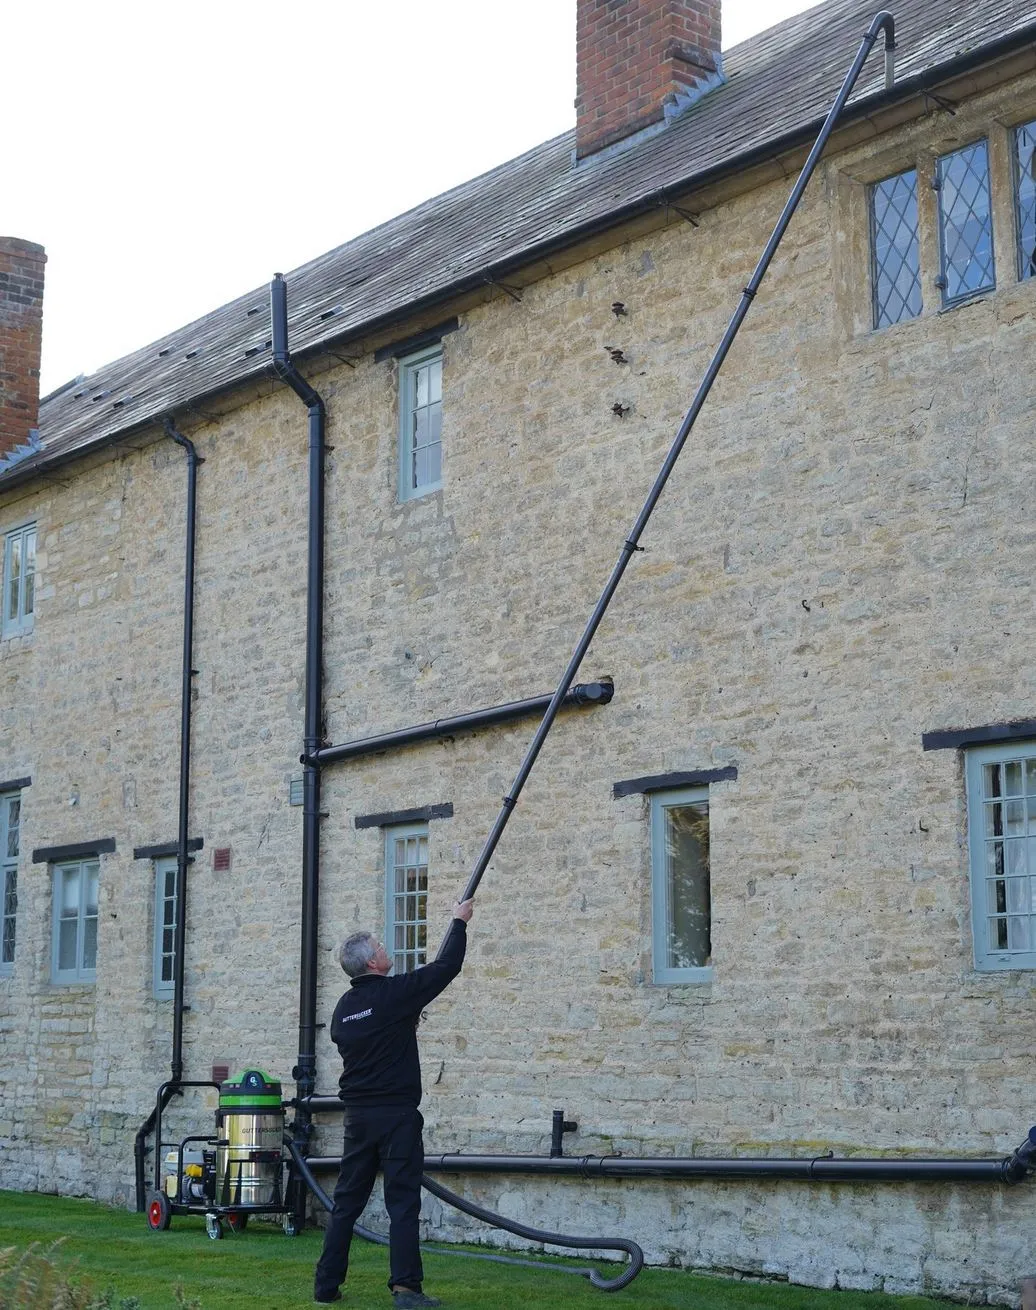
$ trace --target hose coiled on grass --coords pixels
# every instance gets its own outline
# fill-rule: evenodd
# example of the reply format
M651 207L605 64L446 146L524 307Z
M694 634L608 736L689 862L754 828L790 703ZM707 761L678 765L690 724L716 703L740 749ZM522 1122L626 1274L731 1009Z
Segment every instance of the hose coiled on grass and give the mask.
M589 1238L555 1233L534 1228L506 1218L465 1199L423 1174L421 1181L424 1188L443 1202L488 1224L526 1239L550 1245L581 1249L619 1250L629 1255L631 1261L619 1276L608 1280L595 1269L587 1267L570 1267L477 1252L458 1251L447 1247L422 1245L423 1252L485 1260L491 1262L571 1274L586 1278L596 1289L609 1292L619 1291L629 1285L642 1270L644 1262L643 1251L636 1242L625 1238ZM322 1206L329 1212L333 1209L332 1200L318 1182L307 1162L293 1142L286 1138L285 1144L295 1168ZM388 1245L388 1238L356 1223L354 1233L364 1239L382 1245Z

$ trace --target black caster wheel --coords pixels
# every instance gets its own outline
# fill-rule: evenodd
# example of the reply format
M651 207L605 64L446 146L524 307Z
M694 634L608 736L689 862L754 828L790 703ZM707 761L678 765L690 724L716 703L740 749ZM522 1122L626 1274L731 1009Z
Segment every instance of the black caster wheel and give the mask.
M171 1209L169 1200L163 1192L150 1191L147 1196L145 1212L149 1228L153 1231L164 1231L169 1228L171 1220Z
M209 1213L206 1216L206 1234L210 1240L220 1240L223 1236L223 1225L220 1218L217 1214Z
M225 1216L227 1224L233 1233L241 1233L245 1231L248 1223L249 1216L246 1212L230 1211Z

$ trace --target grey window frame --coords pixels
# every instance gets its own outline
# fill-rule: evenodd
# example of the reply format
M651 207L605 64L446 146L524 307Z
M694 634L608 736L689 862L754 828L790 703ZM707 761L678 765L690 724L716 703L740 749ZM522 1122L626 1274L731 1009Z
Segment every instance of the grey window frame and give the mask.
M682 968L672 967L660 962L665 959L669 934L669 903L667 871L665 861L665 810L704 803L709 810L710 800L708 785L685 788L653 791L650 795L652 961L652 979L657 984L704 984L713 982L714 967L711 961L706 965ZM710 877L709 905L710 935L712 918L712 898Z
M32 521L5 532L2 568L2 595L0 599L0 637L5 638L25 635L33 631L35 600L35 549L37 534L37 521ZM11 561L15 541L20 541L22 549L22 564L19 581L17 612L13 618L8 618L8 596L10 579ZM33 607L26 612L25 596L27 575L25 564L28 542L32 537L34 563L32 571L33 585Z
M410 970L405 967L409 956L414 955L413 967L417 968L427 962L427 917L429 824L424 821L384 827L385 908L385 946L394 963L394 970L398 973ZM425 909L424 919L402 920L403 927L412 922L425 928L425 943L423 949L417 947L412 951L405 947L399 952L396 947L396 928L401 925L396 916L396 893L394 883L396 864L394 843L397 839L406 841L412 839L423 840L425 844L425 885L424 889ZM423 955L422 959L416 959L418 953Z
M989 839L996 843L998 835L1005 841L1012 840L1009 834L986 833L985 808L998 802L985 797L983 787L983 768L991 764L1036 763L1036 739L991 743L965 749L965 771L968 823L969 878L972 920L973 955L976 970L983 972L1036 969L1036 908L1033 904L1033 886L1036 882L1036 816L1032 824L1033 837L1027 835L1029 827L1027 813L1024 840L1027 873L1020 876L1029 878L1029 937L1031 949L1026 951L990 947L987 928L990 917L1006 920L1013 918L1008 907L1007 883L1012 879L1002 854L998 861L994 845L994 866L1003 876L998 879L994 871L993 881L1005 881L1005 902L1003 910L989 905L987 852ZM1032 812L1036 815L1036 793ZM1020 800L1025 805L1025 795Z
M22 799L22 789L10 789L0 792L0 977L8 977L12 975L17 947L17 895L18 865L20 850L20 814ZM19 821L15 828L14 852L10 851L11 841L11 809L15 804L19 809ZM11 948L9 960L4 959L4 948L7 943L7 924L11 923ZM13 903L9 908L8 899L13 898Z
M1036 119L1016 125L1011 132L1012 169L1014 190L1015 239L1017 263L1017 274L1020 281L1024 281L1036 275L1036 174L1033 170L1036 163ZM1022 212L1022 188L1023 172L1021 162L1020 140L1023 133L1027 133L1033 143L1033 152L1030 158L1030 177L1032 185L1032 199L1029 207L1032 214L1032 245L1027 251L1023 243L1023 229L1025 225Z
M152 990L156 1000L172 1000L175 992L175 945L176 921L178 909L176 890L177 857L173 855L154 858L154 902L153 967ZM166 904L171 901L173 909L173 918L171 926L174 935L172 957L173 977L167 981L163 978L162 964L167 955L163 941L166 925L164 915ZM165 893L166 878L171 872L173 879L173 895L169 898Z
M398 500L404 502L422 497L442 489L442 451L441 428L442 392L441 386L443 347L439 341L398 359L399 391L398 471ZM411 379L419 369L435 360L440 361L440 475L437 481L413 485L410 468L413 451L411 440L411 418L415 408L410 399Z
M91 917L85 913L86 889L88 885L88 872L92 867L97 873L99 898L100 862L97 856L56 862L52 866L52 904L51 981L56 984L93 983L96 979L96 960L93 968L86 967L83 962L87 920ZM79 901L76 936L76 966L71 969L61 969L58 964L61 897L60 886L64 873L73 870L79 871ZM96 917L99 925L99 912Z
M923 311L923 292L920 263L920 217L918 201L918 171L915 165L873 182L868 189L868 205L872 298L872 327L878 330L920 317ZM880 188L889 183L895 183L911 175L913 180L914 226L912 245L914 277L920 302L916 311L903 314L896 318L888 317L886 321L882 321L882 315L887 304L888 296L883 304L879 299L879 289L882 267L878 260L878 235L879 225L876 202ZM904 300L904 309L908 308L908 301Z
M996 286L996 264L993 213L992 181L988 138L982 137L939 156L936 162L935 189L937 193L940 269L936 284L941 291L943 308L948 308L994 290ZM982 146L985 157L985 181L988 200L988 227L991 280L986 284L950 296L947 270L946 229L947 215L945 201L944 175L948 161L976 147Z

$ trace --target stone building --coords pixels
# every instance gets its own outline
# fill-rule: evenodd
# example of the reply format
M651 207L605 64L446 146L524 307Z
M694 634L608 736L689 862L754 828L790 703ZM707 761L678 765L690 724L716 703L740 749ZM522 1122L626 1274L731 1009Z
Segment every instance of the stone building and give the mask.
M860 0L832 0L720 55L718 2L580 0L578 127L287 275L291 360L326 408L322 687L306 669L311 410L274 369L268 288L250 294L33 406L43 252L23 241L0 246L0 533L4 541L0 722L0 844L5 892L0 983L0 1184L134 1201L134 1138L169 1073L177 861L185 862L183 1077L197 1081L251 1063L329 1093L337 1060L323 1028L343 982L331 949L358 925L387 933L404 967L434 948L523 756L536 718L509 718L318 762L314 750L552 692L874 12ZM578 675L615 693L561 713L481 885L468 967L423 1028L428 1151L546 1153L553 1108L579 1124L564 1150L577 1156L1005 1158L1029 1130L1036 917L1028 860L1036 833L1031 363L1036 342L1036 8L1025 0L902 0L892 88L874 50ZM470 1172L458 1190L543 1227L634 1236L655 1262L783 1276L805 1284L939 1292L1009 1305L1034 1271L1030 1184L486 1176ZM166 420L198 450L188 829L179 812L187 461ZM213 1093L170 1105L170 1132L205 1131ZM428 1228L443 1237L473 1230L433 1205ZM318 1118L312 1153L335 1151L334 1121ZM303 901L303 827L319 833Z

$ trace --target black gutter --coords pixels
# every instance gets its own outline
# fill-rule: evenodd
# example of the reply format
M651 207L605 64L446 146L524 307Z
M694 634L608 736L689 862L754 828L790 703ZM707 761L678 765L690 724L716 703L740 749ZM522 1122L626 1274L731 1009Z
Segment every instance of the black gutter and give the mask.
M377 334L432 309L446 305L459 296L487 288L487 273L494 282L602 233L651 212L740 171L773 161L780 155L808 144L824 120L813 118L809 122L697 174L691 174L532 246L416 300L302 348L293 358L305 359ZM1036 23L1017 32L896 82L892 90L883 90L854 103L844 113L843 124L852 123L1022 49L1036 41ZM43 471L59 467L151 427L156 420L154 414L91 443L47 459L20 462L10 477L0 477L0 491L20 485ZM229 389L262 379L268 366L263 361L252 370L240 374L207 391L187 396L175 403L183 409L224 395Z
M552 698L550 693L429 722L336 745L324 746L315 751L312 758L316 764L322 765L368 755L425 741L445 738L460 733L544 713ZM574 685L564 699L563 706L607 705L613 699L614 683L609 677L593 683Z
M826 1182L996 1182L1015 1185L1027 1177L1036 1155L1036 1126L1012 1155L999 1158L944 1157L854 1158L816 1157L812 1158L664 1157L497 1155L448 1153L424 1155L424 1173L516 1174L576 1177L586 1179L604 1177L678 1179L701 1178L781 1179ZM313 1172L340 1168L340 1157L310 1157L307 1162Z
M325 492L325 408L323 400L295 368L288 351L287 286L280 274L276 274L271 286L273 370L307 406L309 431L307 599L305 670L303 849L303 869L299 1012L299 1060L292 1072L300 1101L313 1092L316 1072L317 934L319 906L320 767L314 756L321 744L323 632ZM307 1109L300 1107L294 1127L294 1139L302 1154L306 1154L311 1134L311 1121ZM305 1184L297 1178L293 1182L295 1223L300 1229L305 1223Z
M182 1043L183 1037L187 873L191 858L189 852L189 804L192 696L192 680L197 671L193 667L194 584L195 560L197 477L198 465L203 462L192 442L178 431L169 417L162 423L167 436L186 451L188 467L182 668L179 792L177 846L175 954L174 959L174 996L171 1079L178 1083L183 1077Z
M187 871L190 862L188 833L189 805L192 679L196 672L193 667L194 577L195 567L197 468L203 461L192 442L176 429L169 417L162 422L166 434L187 452L186 528L181 685L181 716L178 814L176 900L177 912L174 961L174 1000L171 1069L171 1080L160 1089L155 1107L135 1134L134 1147L136 1210L143 1213L146 1203L145 1168L146 1142L172 1096L179 1093L183 1074L182 1043L183 1034ZM156 1188L159 1174L158 1146L156 1142Z

